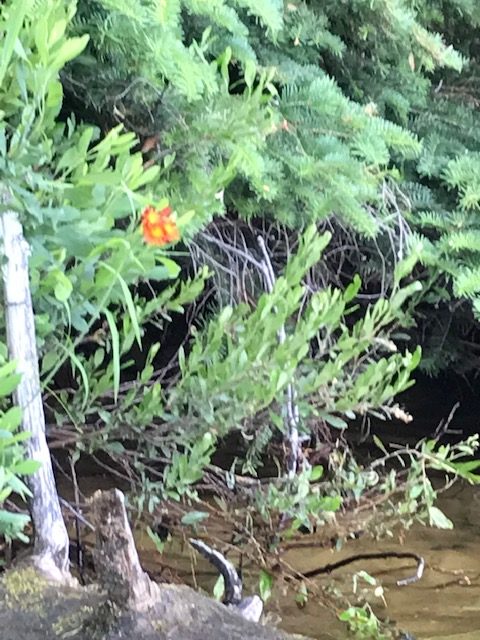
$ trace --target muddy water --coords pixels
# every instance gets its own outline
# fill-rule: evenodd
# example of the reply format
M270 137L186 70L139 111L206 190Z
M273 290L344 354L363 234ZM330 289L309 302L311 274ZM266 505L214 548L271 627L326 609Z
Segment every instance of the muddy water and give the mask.
M423 556L427 563L422 580L414 585L398 588L395 581L413 574L415 570L413 561L400 559L364 560L336 571L328 578L322 577L323 583L339 587L345 595L352 589L352 574L363 569L377 579L384 588L386 604L377 598L370 599L377 616L396 621L401 629L407 630L419 640L480 640L480 487L457 485L440 497L439 506L455 524L455 530L447 531L417 526L405 535L403 545L398 539L374 541L362 539L352 542L341 552L332 552L309 547L290 551L286 557L291 566L299 570L316 568L354 554L375 551L409 551ZM167 544L164 554L159 554L146 534L139 534L137 540L143 566L157 579L176 579L211 592L217 576L215 571L205 560L196 558L195 570L191 550L179 547L177 541ZM347 636L345 627L336 621L330 612L311 599L302 610L295 605L293 592L276 596L266 605L270 618L286 631L303 634L319 640L345 640ZM82 490L88 495L98 488L109 488L116 484L113 478L96 478L81 478ZM247 594L256 589L256 576L247 567L244 573ZM61 493L71 499L67 487L61 487ZM222 538L221 523L217 534Z
M406 535L402 545L399 540L374 542L361 539L349 544L345 550L338 553L311 548L291 550L286 558L296 569L305 570L324 565L353 554L387 550L410 551L424 556L427 564L422 580L416 584L404 587L396 587L396 580L414 574L415 566L409 560L395 559L362 561L339 570L326 579L330 585L340 587L344 594L351 590L353 573L362 569L376 577L384 587L385 605L379 598L371 597L375 612L379 617L397 621L399 627L410 632L419 640L480 640L480 489L457 485L441 498L439 505L456 524L456 528L452 531L416 527ZM320 640L344 640L347 636L345 628L338 623L330 613L313 600L300 610L294 602L293 593L273 598L267 607L273 620L281 619L279 625L287 631L304 634ZM143 565L155 575L165 573L165 565L177 573L182 581L202 587L211 593L216 578L215 571L200 559L193 575L191 558L188 550L178 548L175 544L167 546L163 556L159 556L152 548L149 540L142 536L139 542ZM255 580L247 572L247 587L254 588Z
M480 640L480 488L464 487L455 487L441 498L439 505L456 525L453 531L416 527L406 535L403 546L399 541L381 541L374 544L366 540L359 540L349 545L343 554L348 555L375 550L411 551L425 557L427 565L422 581L405 587L396 587L396 580L414 574L415 567L404 560L386 560L362 561L356 565L356 570L363 569L379 579L385 590L386 606L379 603L375 608L377 615L397 621L400 627L409 631L419 640ZM283 609L283 627L288 630L306 633L320 638L326 614L311 603L301 613L285 601ZM312 549L295 559L295 565L300 569L324 564L341 558L342 554L318 553ZM354 564L333 574L336 580L343 588L350 583ZM345 638L346 633L331 631L333 638Z

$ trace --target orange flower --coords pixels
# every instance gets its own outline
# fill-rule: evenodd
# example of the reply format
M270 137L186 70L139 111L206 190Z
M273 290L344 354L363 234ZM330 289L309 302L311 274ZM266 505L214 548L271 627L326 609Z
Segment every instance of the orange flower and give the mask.
M145 241L149 244L161 246L180 240L180 233L175 221L172 217L172 212L171 208L167 206L160 211L152 206L147 206L142 213L142 230Z

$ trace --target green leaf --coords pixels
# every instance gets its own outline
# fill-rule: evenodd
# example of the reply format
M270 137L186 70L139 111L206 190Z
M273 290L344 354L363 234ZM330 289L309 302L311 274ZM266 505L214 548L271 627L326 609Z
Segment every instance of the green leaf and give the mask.
M271 596L273 584L274 580L272 575L262 569L259 575L259 593L261 598L263 602L267 602Z
M14 475L11 475L9 479L9 483L14 492L20 495L22 498L29 497L32 495L28 487L21 479Z
M377 584L377 580L372 576L362 569L361 571L357 572L356 575L357 576L362 579L368 584L371 586L375 586Z
M41 60L43 65L47 67L48 57L48 22L47 15L41 15L34 26L34 37L35 45L38 51Z
M378 436L374 434L373 437L373 441L378 448L382 451L384 455L388 455L388 453L385 447L382 442Z
M175 153L170 153L172 154L166 154L163 160L163 164L165 169L168 169L173 163L175 159L176 155Z
M0 508L0 535L3 535L7 539L18 538L24 542L28 542L28 537L23 534L22 532L25 527L30 521L30 519L28 515L13 513Z
M287 372L283 371L281 371L278 377L278 379L276 385L276 390L277 392L284 388L284 387L288 385L289 382L291 377Z
M110 453L119 456L125 454L125 448L123 444L122 443L117 441L112 441L114 442L109 442L105 447L106 450Z
M48 35L48 47L50 48L64 36L68 24L66 20L62 18L62 19L57 20L51 29Z
M147 527L147 533L150 538L154 543L158 553L162 554L164 550L165 545L165 541L161 540L158 534L153 531L150 527Z
M180 266L176 262L169 258L163 256L158 258L159 262L160 262L167 268L168 272L170 278L175 278L179 276L180 270Z
M186 526L190 526L195 525L206 520L209 516L208 512L196 511L192 511L185 514L181 519L181 524Z
M330 414L326 414L322 416L326 422L332 426L339 429L345 429L349 426L348 425L345 421L337 416L334 416Z
M16 0L15 5L10 7L9 18L7 24L6 34L3 39L0 49L0 86L2 86L8 66L10 63L14 50L16 41L20 33L26 15L30 13L32 6L32 0Z
M250 59L248 59L245 64L244 75L245 83L250 90L253 86L256 75L256 64Z
M53 67L59 69L63 68L66 63L75 58L84 50L89 40L89 36L86 34L79 37L70 38L62 44L58 50L52 55L52 59L48 63Z
M213 595L216 600L219 601L222 599L225 591L225 588L223 576L220 575L217 580L214 586L213 591Z
M453 524L451 520L445 516L445 514L438 508L434 506L429 506L428 510L430 525L442 529L453 529Z
M0 397L9 396L17 387L21 379L21 374L8 375L8 377L2 377L2 372L3 366L0 370Z
M334 512L338 510L342 504L342 500L341 496L335 495L337 496L323 496L320 501L322 511Z
M35 473L41 466L41 462L34 460L24 460L14 465L11 469L13 473L20 475L31 475Z
M64 350L71 362L72 368L76 368L80 374L84 390L84 395L82 405L82 409L87 405L88 399L90 391L89 379L86 371L82 363L73 350L60 343L60 347Z
M14 406L7 410L4 414L0 416L0 427L8 431L12 432L17 429L21 422L22 416L22 411L20 407Z
M55 277L56 283L54 289L54 294L57 300L64 303L68 300L73 290L73 286L70 280L62 271L59 270L55 272Z
M319 480L323 475L324 470L322 466L321 465L317 465L312 468L310 472L310 481L313 482Z

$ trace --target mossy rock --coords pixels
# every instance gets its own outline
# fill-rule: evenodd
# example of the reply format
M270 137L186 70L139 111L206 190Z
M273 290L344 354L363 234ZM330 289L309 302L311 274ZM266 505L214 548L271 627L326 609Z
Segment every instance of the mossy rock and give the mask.
M159 585L159 596L154 607L145 612L121 611L94 587L67 587L46 582L31 566L6 572L0 581L0 635L3 640L145 640L236 640L291 640L301 637L288 635L277 629L270 628L247 621L230 609L198 593L186 586L172 585Z

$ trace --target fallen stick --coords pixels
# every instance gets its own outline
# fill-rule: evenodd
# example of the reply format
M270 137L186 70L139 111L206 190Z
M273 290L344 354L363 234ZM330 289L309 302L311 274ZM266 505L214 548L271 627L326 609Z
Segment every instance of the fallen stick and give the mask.
M325 565L321 567L301 573L304 578L311 578L320 575L330 573L335 570L352 563L361 560L376 559L397 558L401 559L406 558L414 559L417 563L417 568L415 574L406 578L402 579L396 581L397 586L406 586L414 583L418 581L422 578L425 566L425 561L423 557L412 552L403 552L387 551L385 552L373 552L357 554L330 564Z

